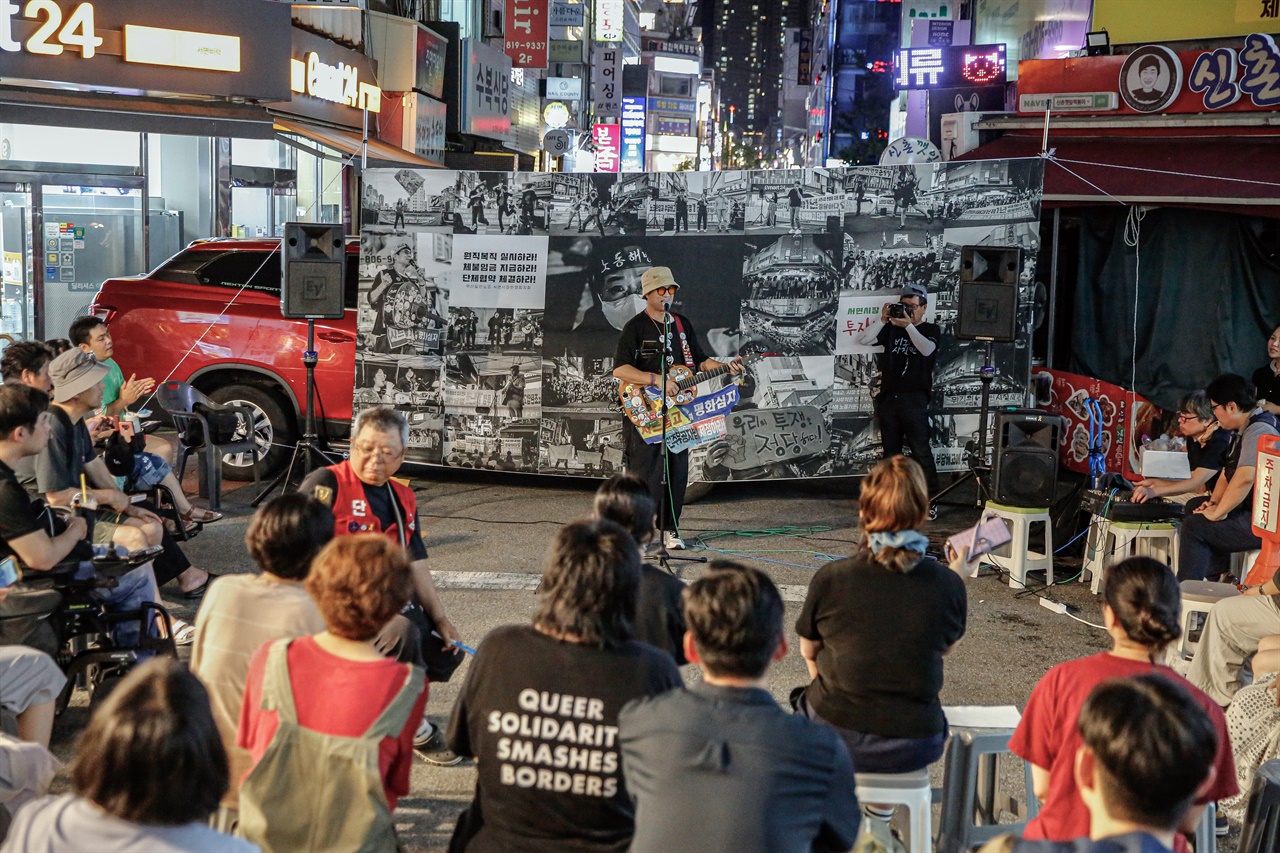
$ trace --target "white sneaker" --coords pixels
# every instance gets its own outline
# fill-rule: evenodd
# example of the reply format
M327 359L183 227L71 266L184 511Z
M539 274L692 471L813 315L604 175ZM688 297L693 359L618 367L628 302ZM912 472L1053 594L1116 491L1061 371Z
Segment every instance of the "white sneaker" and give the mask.
M675 550L683 550L686 548L685 544L675 532L669 531L664 532L664 541L665 547L668 551Z

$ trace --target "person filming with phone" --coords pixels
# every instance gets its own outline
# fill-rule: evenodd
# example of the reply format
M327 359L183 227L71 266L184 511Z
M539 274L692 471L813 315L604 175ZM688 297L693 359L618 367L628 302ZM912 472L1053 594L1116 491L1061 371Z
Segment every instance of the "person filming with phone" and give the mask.
M880 390L875 399L876 414L881 434L883 457L887 459L902 453L904 443L924 472L929 495L938 493L938 477L931 449L928 411L932 390L933 371L941 330L936 324L924 322L928 291L922 284L907 284L897 303L883 303L879 320L871 322L855 339L862 346L880 346L884 350L877 356L881 377ZM929 519L936 518L936 507L930 505Z

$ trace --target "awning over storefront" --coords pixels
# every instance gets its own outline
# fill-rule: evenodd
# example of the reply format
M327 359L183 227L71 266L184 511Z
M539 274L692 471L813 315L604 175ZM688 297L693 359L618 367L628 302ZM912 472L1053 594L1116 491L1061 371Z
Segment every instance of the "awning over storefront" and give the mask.
M276 117L274 126L277 133L302 137L322 146L339 151L348 156L358 156L364 145L364 140L356 133ZM444 167L440 164L371 137L367 141L367 162L370 167L396 167L403 166L440 169Z
M0 119L7 123L167 134L258 139L272 139L274 134L271 115L261 106L223 101L206 101L34 88L0 87Z
M1060 137L1050 134L1048 148L1053 152L1045 167L1044 202L1056 206L1123 202L1159 205L1208 207L1267 215L1280 217L1280 137L1264 136L1179 137L1171 136L1122 137ZM967 160L1039 157L1042 150L1042 135L1009 133L956 159Z

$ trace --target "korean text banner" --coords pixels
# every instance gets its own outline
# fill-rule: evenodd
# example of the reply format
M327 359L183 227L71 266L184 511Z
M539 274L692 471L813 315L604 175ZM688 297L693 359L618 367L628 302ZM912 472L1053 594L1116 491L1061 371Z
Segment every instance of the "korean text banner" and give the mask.
M367 171L360 258L359 343L354 381L356 409L381 404L402 409L410 421L410 458L430 463L498 470L602 476L622 468L623 430L636 428L620 414L612 372L619 330L644 307L639 279L650 266L669 266L681 286L674 305L713 357L756 356L734 395L721 394L728 379L718 376L699 388L700 397L737 400L710 441L689 450L693 480L774 479L863 474L882 455L873 404L880 383L878 353L855 338L907 284L924 284L929 292L927 320L941 326L929 420L939 470L965 470L977 444L983 346L955 338L961 247L969 245L1021 247L1019 342L995 345L992 407L1026 404L1042 178L1040 159L897 166L735 172L550 174L392 169Z

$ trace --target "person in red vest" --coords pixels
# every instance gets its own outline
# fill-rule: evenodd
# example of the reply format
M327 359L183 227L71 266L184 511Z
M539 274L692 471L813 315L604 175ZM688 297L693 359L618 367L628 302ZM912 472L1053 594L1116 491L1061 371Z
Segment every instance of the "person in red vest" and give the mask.
M335 519L335 536L374 532L384 534L405 548L411 561L414 595L404 610L387 624L374 641L376 646L385 656L424 667L432 681L445 681L462 659L463 653L455 644L461 637L444 612L427 560L428 554L421 535L415 492L392 478L403 463L409 428L401 411L382 406L363 409L354 420L349 460L311 472L299 489L332 509ZM414 740L426 761L447 766L459 763L460 758L446 749L442 730L424 715Z

